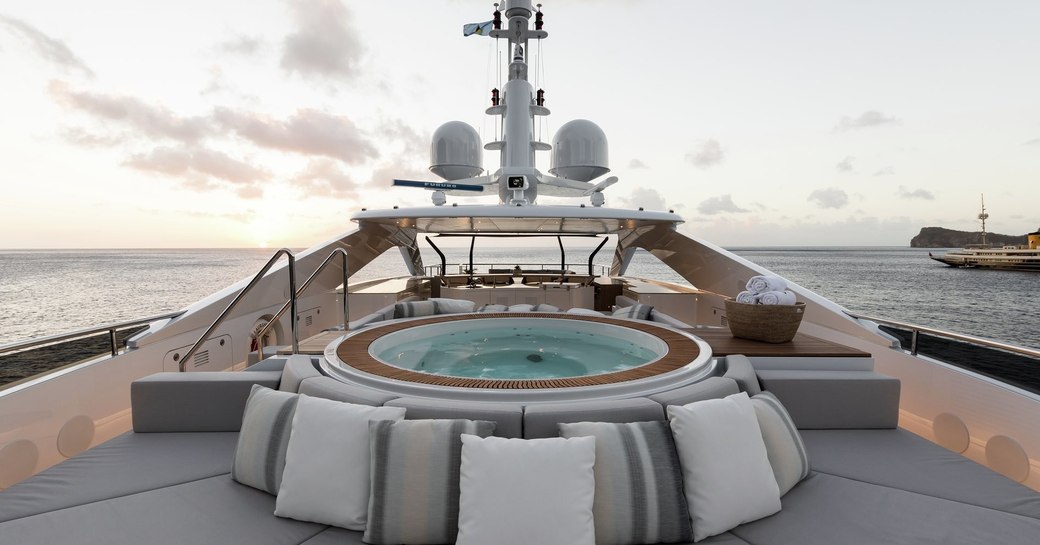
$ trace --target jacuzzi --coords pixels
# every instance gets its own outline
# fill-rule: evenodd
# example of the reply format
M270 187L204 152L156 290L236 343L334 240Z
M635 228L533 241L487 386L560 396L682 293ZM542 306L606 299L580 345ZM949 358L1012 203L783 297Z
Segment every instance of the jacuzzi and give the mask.
M713 372L711 349L704 341L684 331L646 321L556 313L495 313L491 314L454 314L389 321L345 335L326 347L324 368L334 378L394 394L460 400L545 402L601 398L620 398L649 395L701 380Z

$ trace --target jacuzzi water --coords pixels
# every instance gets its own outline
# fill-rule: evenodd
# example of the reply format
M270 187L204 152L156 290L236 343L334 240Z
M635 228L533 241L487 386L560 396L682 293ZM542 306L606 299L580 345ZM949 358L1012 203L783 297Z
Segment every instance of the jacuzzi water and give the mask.
M595 375L619 371L639 366L658 359L664 353L663 343L647 342L643 337L657 338L630 329L612 326L594 332L587 327L562 327L523 325L511 326L485 325L473 321L456 331L446 331L396 343L370 347L370 353L383 362L402 368L433 374L469 378L500 379L547 379ZM622 336L615 330L624 331Z

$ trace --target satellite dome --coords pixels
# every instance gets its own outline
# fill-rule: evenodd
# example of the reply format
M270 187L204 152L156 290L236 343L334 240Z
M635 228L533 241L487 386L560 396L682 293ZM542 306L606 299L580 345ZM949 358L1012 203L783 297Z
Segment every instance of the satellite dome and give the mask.
M608 146L606 137L601 128L589 120L573 120L561 126L554 136L551 157L550 173L563 178L587 182L609 172L608 161Z
M431 163L430 170L435 174L446 180L459 180L479 175L483 172L482 163L482 151L480 137L476 130L466 123L459 121L451 121L440 126L433 134L431 146Z

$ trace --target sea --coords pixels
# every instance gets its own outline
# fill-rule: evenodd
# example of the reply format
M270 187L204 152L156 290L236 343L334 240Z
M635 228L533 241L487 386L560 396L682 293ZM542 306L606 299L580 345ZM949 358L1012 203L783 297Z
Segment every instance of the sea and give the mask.
M0 250L0 345L176 311L243 278L253 276L274 252L269 249L95 249L87 250ZM954 269L928 259L928 253L945 251L898 247L736 247L729 250L831 300L853 312L989 338L1040 349L1040 273ZM518 263L526 268L560 268L559 247L477 247L474 263L496 263L507 269ZM389 251L355 274L351 281L405 274L399 251ZM628 274L684 282L679 276L649 254L640 251L633 261ZM450 272L458 272L468 260L469 247L443 248ZM567 261L573 270L584 270L592 247L567 248ZM598 266L609 266L613 248L605 247L593 262ZM439 264L439 257L424 247L422 256L426 265Z

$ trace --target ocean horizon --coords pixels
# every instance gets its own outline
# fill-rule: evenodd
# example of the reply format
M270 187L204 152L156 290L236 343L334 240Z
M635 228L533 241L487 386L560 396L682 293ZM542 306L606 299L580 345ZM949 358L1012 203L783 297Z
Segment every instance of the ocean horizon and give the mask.
M0 345L175 311L256 273L274 252L271 248L160 248L54 249L0 249ZM734 246L727 249L855 312L999 340L1036 348L1040 347L1034 325L1040 322L1040 312L1030 301L1040 284L1040 275L1022 272L954 269L927 259L927 253L936 249L883 246ZM559 266L558 247L480 247L478 240L476 262L508 263L519 262ZM353 281L406 274L399 253L389 251L352 276ZM638 252L627 273L685 283L675 272L645 252ZM469 246L442 246L451 270L468 261ZM569 266L585 266L592 246L567 246ZM595 265L608 267L614 253L606 248L597 253ZM425 265L439 263L439 257L424 245L422 254Z

